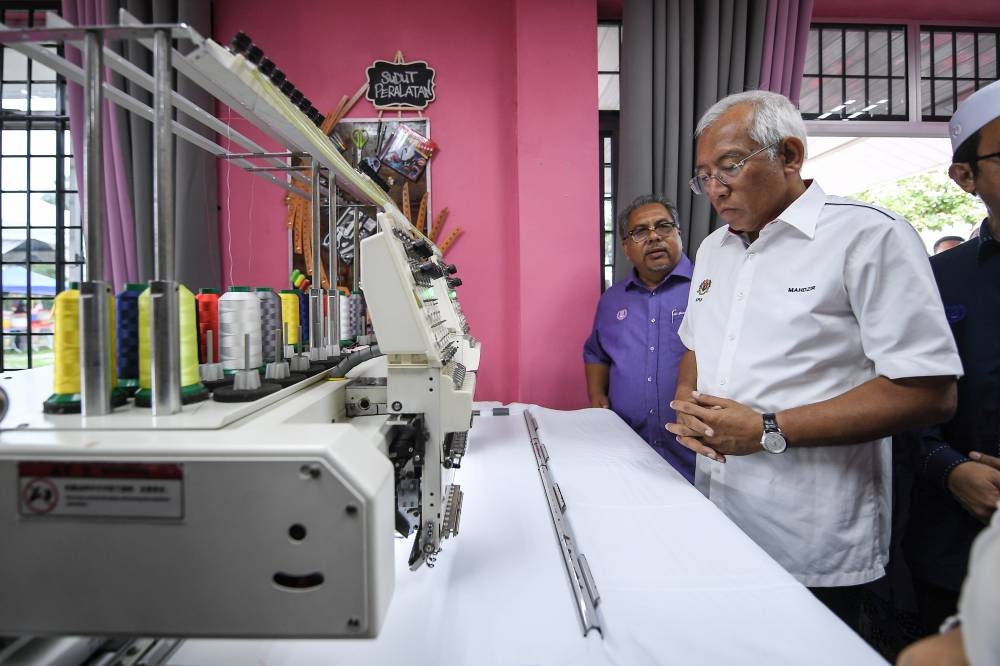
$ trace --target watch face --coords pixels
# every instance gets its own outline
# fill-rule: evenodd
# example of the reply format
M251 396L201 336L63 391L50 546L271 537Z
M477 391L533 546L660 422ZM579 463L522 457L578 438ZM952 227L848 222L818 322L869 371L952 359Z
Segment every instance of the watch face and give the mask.
M769 432L764 434L762 441L762 445L765 450L771 453L781 453L786 449L787 445L785 438L781 434Z

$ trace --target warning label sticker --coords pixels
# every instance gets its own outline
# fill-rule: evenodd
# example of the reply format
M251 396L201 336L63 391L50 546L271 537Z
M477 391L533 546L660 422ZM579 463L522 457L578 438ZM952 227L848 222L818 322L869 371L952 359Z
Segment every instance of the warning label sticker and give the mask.
M24 516L43 517L95 517L179 519L183 517L183 465L170 463L125 463L103 462L26 461L18 463L19 497L19 513Z

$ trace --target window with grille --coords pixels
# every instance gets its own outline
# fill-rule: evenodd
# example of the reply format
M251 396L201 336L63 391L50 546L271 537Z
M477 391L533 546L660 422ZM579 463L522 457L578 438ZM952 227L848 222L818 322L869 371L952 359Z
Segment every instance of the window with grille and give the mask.
M1000 44L1000 29L976 30L939 27L923 27L920 32L920 70L921 116L924 121L948 121L956 109L959 102L980 88L997 79L997 55Z
M810 29L800 95L800 109L804 118L812 120L947 122L963 99L998 78L997 54L1000 47L1000 28L932 27L909 22L901 25L813 24Z
M0 114L0 239L2 243L0 286L3 320L0 371L52 364L53 335L52 306L55 293L64 289L68 282L81 280L83 260L83 241L65 95L65 81L52 70L5 46L0 52L2 107ZM7 3L0 10L0 21L11 27L43 27L45 11L59 11L59 2ZM50 44L43 47L61 52L61 45Z
M904 26L822 25L810 29L800 97L800 108L805 119L830 120L906 120L908 113L906 50L906 31Z
M620 105L619 90L621 40L621 23L605 23L598 25L598 65L600 180L599 200L601 227L601 277L602 291L608 288L614 280L614 247L616 243L615 218L617 210L615 193L617 184L616 175L617 137Z

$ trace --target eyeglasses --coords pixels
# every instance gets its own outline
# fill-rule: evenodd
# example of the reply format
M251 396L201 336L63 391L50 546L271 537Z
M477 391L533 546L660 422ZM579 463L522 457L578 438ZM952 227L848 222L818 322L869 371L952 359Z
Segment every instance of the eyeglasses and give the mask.
M730 165L720 166L715 173L697 173L689 182L691 190L696 194L701 195L706 194L709 181L714 178L721 184L727 186L738 177L747 161L764 151L773 147L780 142L774 142L755 151L740 161Z
M659 238L668 238L679 230L679 224L664 219L658 221L653 225L636 227L627 232L627 236L634 242L638 244L646 242L649 238L651 232L655 232Z
M974 157L971 161L973 163L993 158L1000 158L1000 152L984 155L978 155Z

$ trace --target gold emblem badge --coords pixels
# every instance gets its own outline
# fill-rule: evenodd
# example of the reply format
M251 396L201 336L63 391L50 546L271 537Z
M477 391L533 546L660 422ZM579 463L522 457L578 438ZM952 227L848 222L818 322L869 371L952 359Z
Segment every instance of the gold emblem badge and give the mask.
M697 290L697 295L702 296L707 293L710 288L712 283L710 279L704 279L700 284Z

